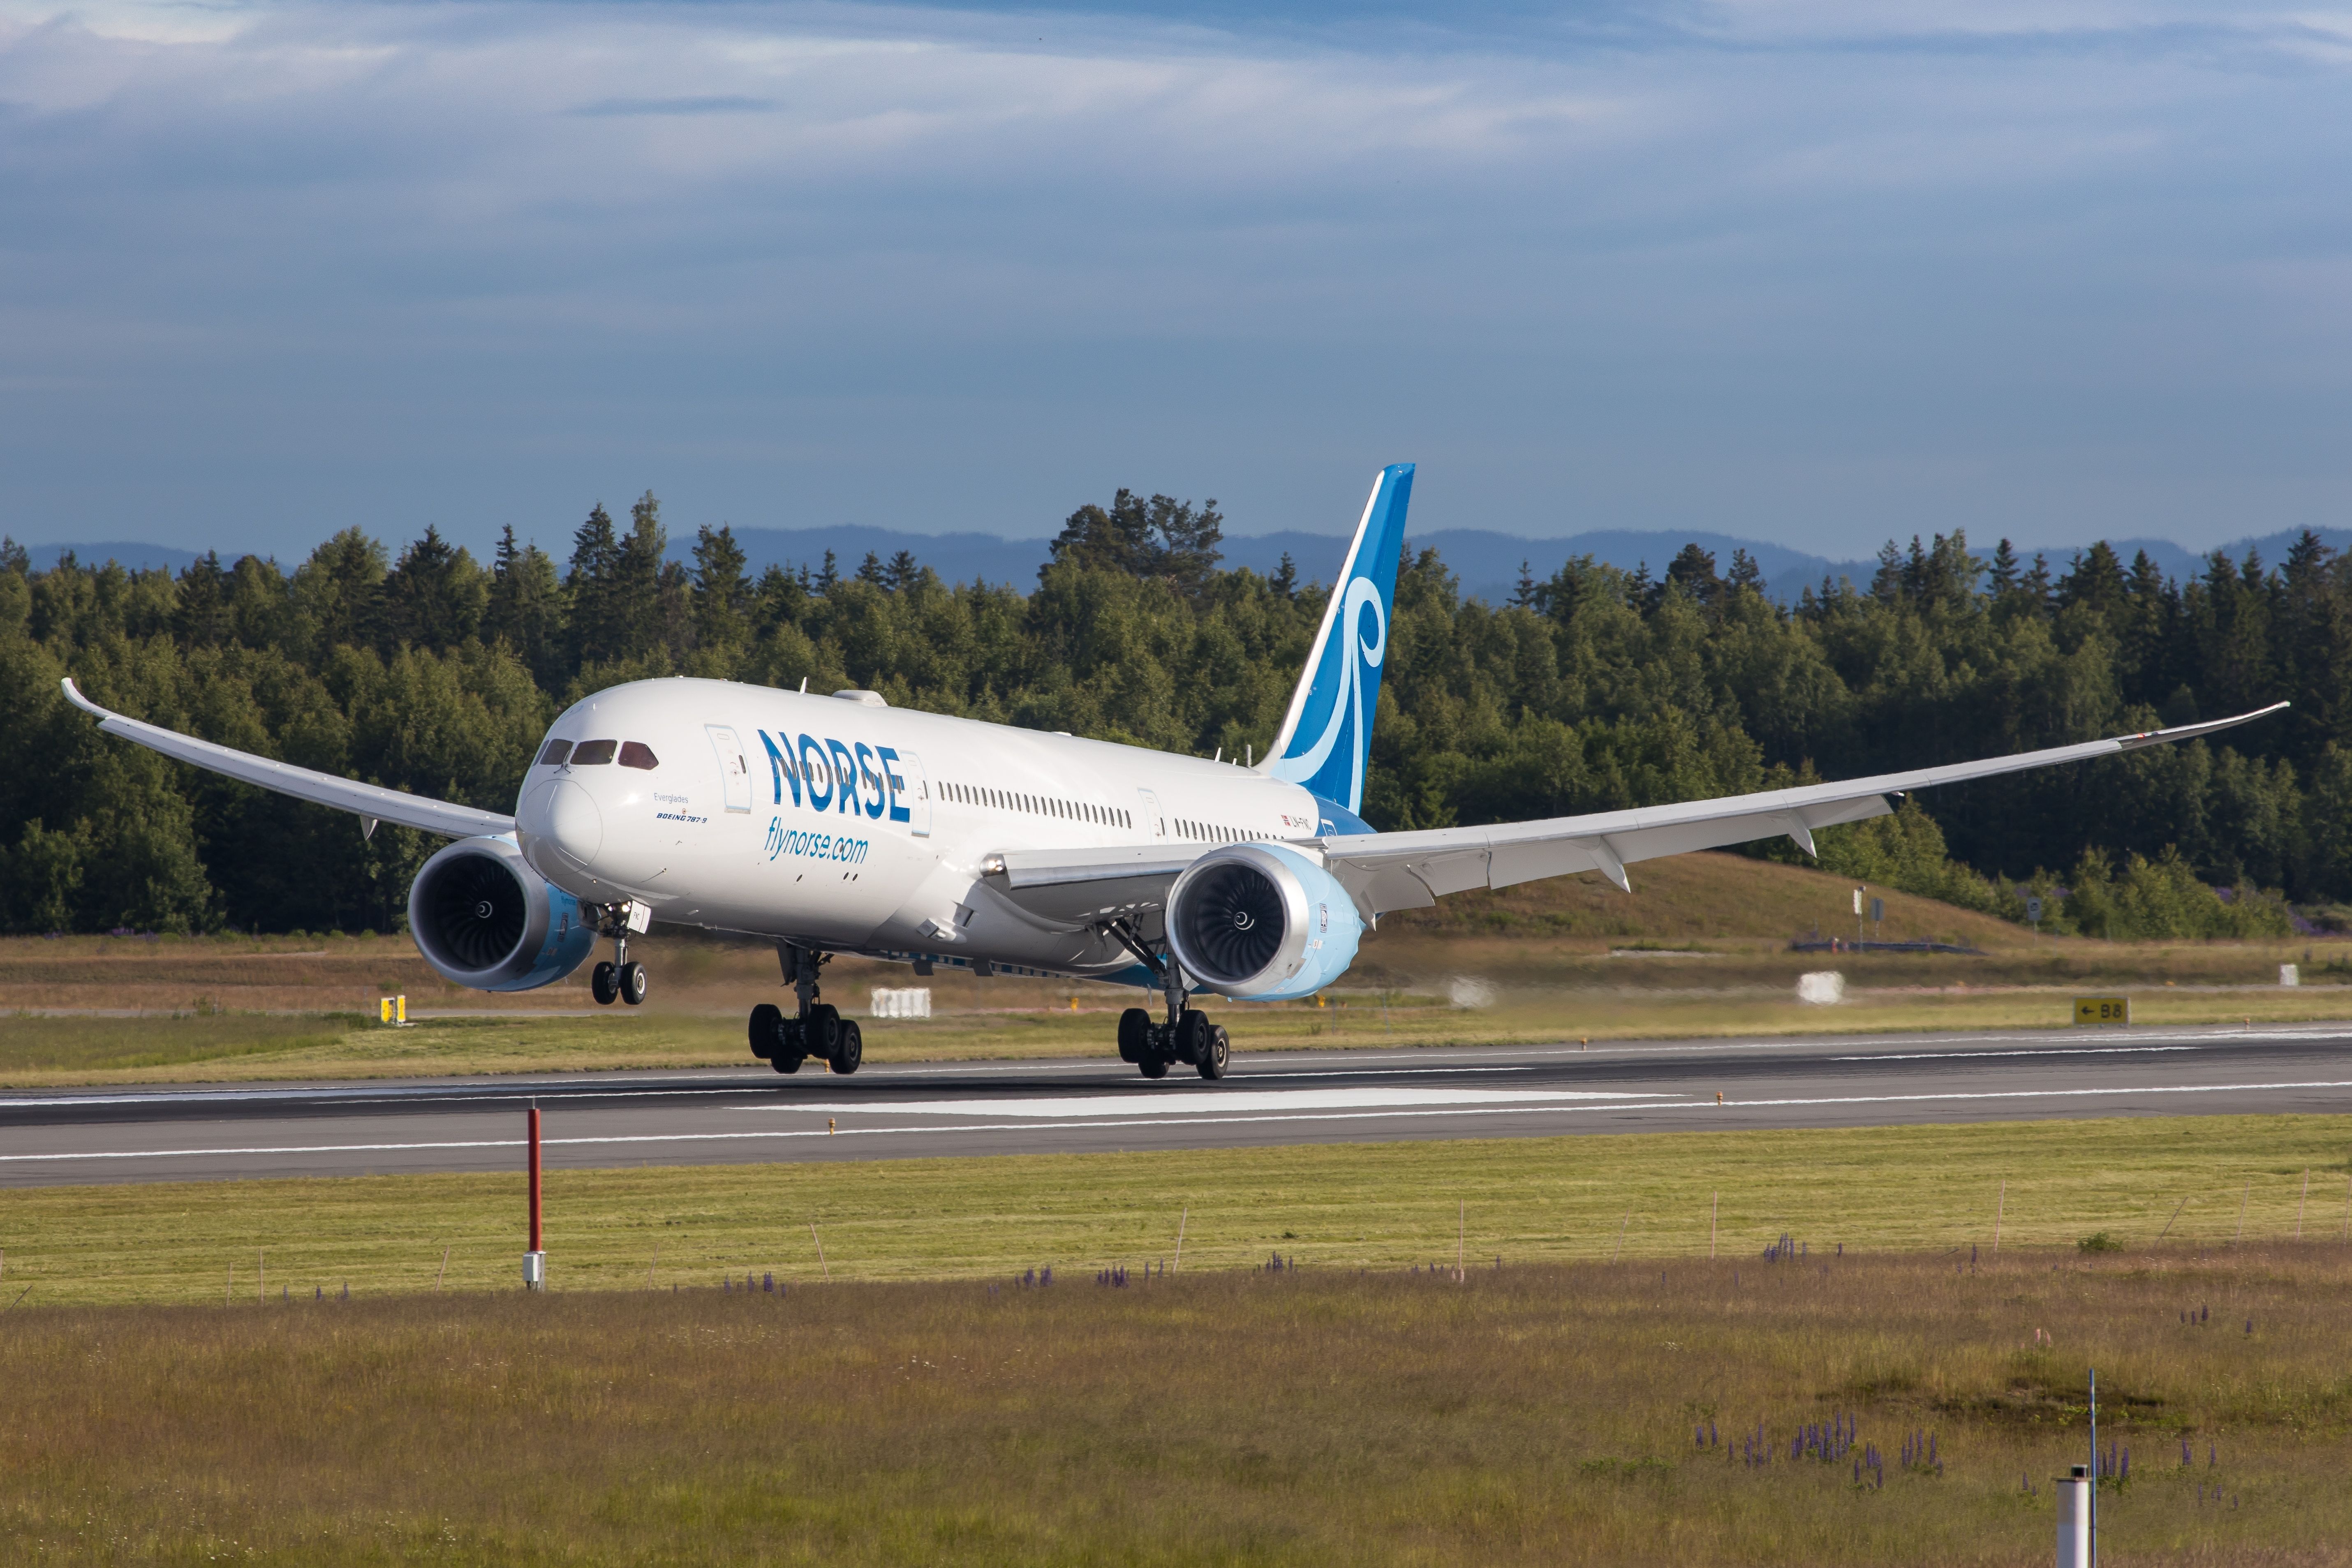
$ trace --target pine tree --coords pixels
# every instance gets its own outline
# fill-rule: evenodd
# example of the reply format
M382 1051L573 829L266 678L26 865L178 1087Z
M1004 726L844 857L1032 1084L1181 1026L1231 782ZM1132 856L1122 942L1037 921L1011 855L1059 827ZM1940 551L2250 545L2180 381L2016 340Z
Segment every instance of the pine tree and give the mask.
M488 595L480 632L486 642L503 643L542 689L561 690L572 672L566 668L563 593L551 559L534 543L518 547L511 524L504 528L495 554Z
M488 584L467 551L450 546L438 535L437 528L429 525L423 537L404 550L394 570L385 577L381 636L387 647L404 644L437 651L454 647L478 635L488 596Z
M233 629L229 602L229 580L215 552L208 552L182 572L178 581L173 631L184 647L192 648L215 647L231 639Z
M751 586L745 574L747 557L733 535L730 525L722 525L716 532L706 526L698 529L693 552L695 565L693 579L696 634L700 647L715 651L738 648L748 640Z
M599 501L577 531L565 586L569 597L572 666L614 658L621 652L614 603L619 549L613 519Z

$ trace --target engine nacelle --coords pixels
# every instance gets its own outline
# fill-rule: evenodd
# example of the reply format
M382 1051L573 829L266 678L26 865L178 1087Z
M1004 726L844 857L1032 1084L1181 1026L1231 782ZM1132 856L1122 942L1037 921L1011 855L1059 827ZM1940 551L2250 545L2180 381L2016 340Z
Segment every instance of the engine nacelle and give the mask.
M1362 923L1351 900L1336 879L1307 856L1277 845L1246 844L1224 847L1204 855L1183 872L1171 889L1166 922L1170 947L1187 975L1231 999L1277 1001L1309 996L1346 972L1357 952Z
M552 984L569 974L593 951L598 937L593 922L583 918L579 900L550 884L530 867L511 837L487 837L460 840L441 849L425 863L412 883L408 910L412 935L420 952L441 974L456 984L484 991L520 991Z

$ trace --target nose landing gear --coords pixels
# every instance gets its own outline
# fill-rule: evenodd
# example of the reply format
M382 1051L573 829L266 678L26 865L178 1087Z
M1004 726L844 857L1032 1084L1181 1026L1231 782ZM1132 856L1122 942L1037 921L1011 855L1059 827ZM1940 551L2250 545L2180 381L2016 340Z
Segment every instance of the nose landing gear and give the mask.
M794 987L797 1005L796 1016L788 1016L776 1005L761 1003L751 1011L749 1023L749 1043L753 1057L768 1061L778 1073L794 1074L812 1057L825 1062L831 1072L853 1074L862 1062L862 1034L856 1021L842 1018L836 1007L819 1002L819 971L832 955L781 942L777 947L785 982Z
M599 934L610 937L614 943L614 959L598 963L591 972L591 994L598 1005L611 1005L616 999L633 1006L642 1005L648 992L648 981L642 965L627 959L627 938L632 932L642 933L650 926L650 908L633 900L625 904L583 905L583 910L594 914Z

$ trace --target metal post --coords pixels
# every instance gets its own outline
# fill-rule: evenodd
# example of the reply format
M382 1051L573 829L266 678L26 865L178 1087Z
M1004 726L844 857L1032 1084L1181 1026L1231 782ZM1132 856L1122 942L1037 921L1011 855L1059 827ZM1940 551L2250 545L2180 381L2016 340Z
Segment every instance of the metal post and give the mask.
M524 1260L524 1280L527 1289L544 1289L544 1258L542 1219L541 1139L541 1111L533 1100L527 1110L528 1133L529 1245Z
M2056 1563L2059 1568L2090 1568L2091 1536L2090 1503L2092 1483L2084 1466L2074 1466L2070 1476L2057 1478L2054 1483L2057 1504Z

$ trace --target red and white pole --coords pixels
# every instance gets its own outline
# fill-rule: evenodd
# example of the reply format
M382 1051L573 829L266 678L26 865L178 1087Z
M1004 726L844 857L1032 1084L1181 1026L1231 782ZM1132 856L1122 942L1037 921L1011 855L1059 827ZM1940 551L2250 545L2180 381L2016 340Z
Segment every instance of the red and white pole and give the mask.
M545 1254L543 1249L541 1112L534 1100L527 1110L528 1126L529 1246L524 1260L524 1280L527 1289L544 1289Z

